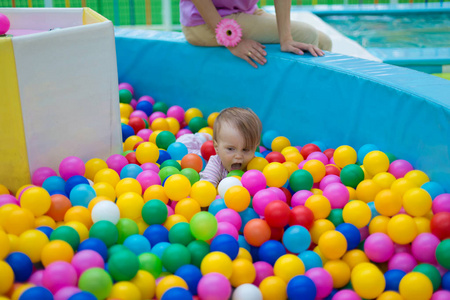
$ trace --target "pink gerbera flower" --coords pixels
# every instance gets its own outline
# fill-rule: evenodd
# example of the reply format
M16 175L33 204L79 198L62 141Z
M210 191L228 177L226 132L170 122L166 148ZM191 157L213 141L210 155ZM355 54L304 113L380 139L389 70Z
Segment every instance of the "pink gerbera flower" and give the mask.
M234 47L240 42L242 35L242 30L239 24L233 19L228 19L224 18L217 25L215 30L217 42L221 45L223 45L226 47Z

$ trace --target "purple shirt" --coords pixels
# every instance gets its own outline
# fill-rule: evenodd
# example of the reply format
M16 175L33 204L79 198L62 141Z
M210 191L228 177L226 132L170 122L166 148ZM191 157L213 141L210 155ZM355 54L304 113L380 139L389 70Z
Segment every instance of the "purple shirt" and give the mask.
M227 177L228 173L228 172L223 165L218 155L214 155L210 157L208 162L205 168L201 173L200 171L200 180L210 181L213 185L217 187L217 186L223 178Z
M219 15L222 17L232 14L241 12L242 13L253 14L257 8L257 4L258 0L211 0L218 11ZM182 25L187 26L195 26L205 24L205 22L198 11L194 4L189 0L180 0L180 21Z

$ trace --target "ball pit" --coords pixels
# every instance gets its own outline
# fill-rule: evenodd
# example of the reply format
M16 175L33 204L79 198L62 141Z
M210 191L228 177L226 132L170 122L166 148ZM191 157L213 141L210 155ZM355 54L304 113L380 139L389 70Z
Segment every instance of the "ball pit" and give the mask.
M430 181L427 175L401 159L392 160L375 145L367 144L357 150L346 144L330 150L312 143L296 148L289 139L274 130L263 131L261 152L248 164L248 170L226 178L216 187L200 179L199 173L214 150L211 141L205 143L201 156L187 153L187 148L175 139L188 123L192 133L212 126L217 113L206 116L197 108L186 109L157 101L153 103L144 99L128 112L128 124L134 131L124 138L124 153L112 155L105 160L94 158L85 162L75 156L62 160L57 171L43 167L34 172L32 186L23 187L15 197L0 189L0 258L0 295L13 296L15 284L29 284L21 293L20 299L44 298L63 294L74 299L131 297L166 299L189 299L193 297L223 299L313 299L317 298L350 299L368 298L393 299L392 292L408 300L418 294L425 299L444 299L449 290L450 246L450 197L441 186ZM131 103L130 85L121 89L121 103ZM34 227L40 222L48 222L46 229ZM31 268L36 263L42 263L40 270Z

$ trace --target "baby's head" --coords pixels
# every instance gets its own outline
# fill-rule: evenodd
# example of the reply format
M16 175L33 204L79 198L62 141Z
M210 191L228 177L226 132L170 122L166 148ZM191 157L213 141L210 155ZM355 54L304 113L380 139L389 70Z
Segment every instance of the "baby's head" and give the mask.
M224 166L228 171L237 170L244 170L249 162L254 156L256 149L260 142L262 127L261 121L255 113L249 109L234 107L222 110L216 119L214 124L213 139L216 152L221 159Z

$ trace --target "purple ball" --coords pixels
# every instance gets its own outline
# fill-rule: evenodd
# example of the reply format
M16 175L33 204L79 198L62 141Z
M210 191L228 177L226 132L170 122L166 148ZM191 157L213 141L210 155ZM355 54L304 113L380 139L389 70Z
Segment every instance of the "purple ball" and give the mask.
M52 169L48 167L41 167L34 171L32 177L32 184L38 186L42 186L43 182L49 177L53 176L57 176L57 173Z
M313 194L311 191L307 190L300 190L295 193L294 194L291 199L291 207L294 207L300 205L304 205L306 201L309 197L313 195Z
M185 115L185 112L183 108L179 106L173 105L175 106L172 106L168 109L167 114L168 117L172 117L176 119L177 121L181 123L184 119Z
M146 113L144 111L140 110L136 110L134 111L130 114L129 118L136 117L138 117L146 120L148 117Z
M79 158L75 156L70 156L65 158L64 158L59 165L59 173L61 177L65 180L67 180L71 177L77 175L84 176L85 172L85 165L81 158Z
M306 270L305 276L309 277L314 283L316 287L317 292L316 297L319 298L324 298L326 297L332 292L333 288L333 279L329 272L323 268L317 267L316 268L312 268L307 271Z
M320 182L319 187L322 191L330 184L333 183L341 183L340 177L336 175L332 174L330 174L325 176L324 176Z
M405 176L408 172L414 169L412 165L407 161L402 159L398 159L398 160L393 161L389 166L388 172L392 174L396 179L401 178Z
M145 96L141 96L138 100L138 103L142 101L148 101L148 102L152 103L153 106L156 102L153 97L152 97L148 95L143 95Z
M253 264L256 272L256 276L254 281L253 284L257 286L266 278L274 275L274 273L272 265L267 262L263 261L258 261L254 263Z
M332 209L339 208L344 208L344 207L349 201L350 196L349 191L345 185L341 183L335 182L337 183L330 183L323 191L323 196L324 196L329 200Z
M420 262L425 263L436 264L437 262L435 253L436 249L440 242L439 238L434 235L435 234L429 233L420 233L414 240L411 245L411 251L416 260Z
M166 114L162 113L164 112L157 111L155 112L153 112L149 117L149 123L151 124L155 119L160 118L166 118Z
M126 89L130 91L133 96L134 94L134 89L131 84L125 82L118 84L118 88L119 90L124 89Z
M334 300L361 300L361 298L357 293L352 290L346 289L338 291L332 298Z
M146 170L137 175L136 179L141 185L143 191L144 191L149 187L153 185L161 185L161 179L159 175L155 172L151 170Z
M430 300L446 300L450 299L450 291L444 290L438 290L440 291L436 291L432 296Z
M142 129L138 131L137 136L141 137L144 141L144 142L149 141L149 139L150 135L154 132L150 129L147 128L143 129Z
M388 235L378 232L380 233L374 233L368 236L364 244L364 250L368 258L373 261L377 263L385 262L389 260L394 254L394 242L390 239Z
M388 270L397 269L401 270L407 273L411 272L417 264L417 262L413 255L408 253L395 253L390 259L388 263Z
M0 207L7 204L14 204L19 206L20 202L13 196L8 194L3 194L1 195L0 196Z
M120 154L112 154L106 161L108 168L115 170L119 175L123 167L129 163L126 157Z
M262 172L258 170L254 169L253 170L249 170L244 173L241 178L241 182L243 186L244 187L248 190L251 196L254 196L257 192L266 188L266 179Z
M313 159L321 161L324 165L327 165L329 162L329 160L327 156L322 152L321 152L315 151L317 152L313 152L308 155L307 160L311 160Z
M232 290L231 289L231 285L228 279L222 274L213 272L214 273L209 273L204 275L200 280L198 284L197 291L198 289L198 295L200 299L207 299L226 300L230 298Z
M450 212L450 194L448 193L443 193L445 194L441 194L435 197L432 203L432 208L433 214L436 214L440 212Z

